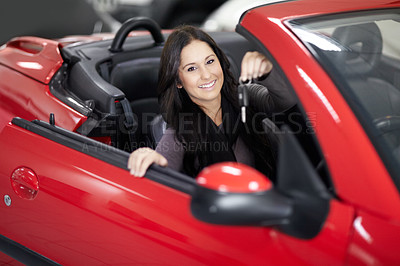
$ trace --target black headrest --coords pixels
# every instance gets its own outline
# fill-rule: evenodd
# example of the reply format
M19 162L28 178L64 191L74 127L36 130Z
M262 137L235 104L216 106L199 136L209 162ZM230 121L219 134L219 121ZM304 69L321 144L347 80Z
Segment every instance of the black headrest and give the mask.
M366 74L373 70L381 58L382 50L382 36L378 26L374 23L367 23L363 24L338 27L333 33L332 37L349 50L339 53L343 56L339 56L338 60L343 60L344 66L349 75L355 70L357 74Z
M146 98L157 97L157 90L156 92L158 78L159 64L160 59L157 57L152 58L140 58L125 62L121 63L114 67L111 73L110 83L118 88L123 91L127 98L131 101Z

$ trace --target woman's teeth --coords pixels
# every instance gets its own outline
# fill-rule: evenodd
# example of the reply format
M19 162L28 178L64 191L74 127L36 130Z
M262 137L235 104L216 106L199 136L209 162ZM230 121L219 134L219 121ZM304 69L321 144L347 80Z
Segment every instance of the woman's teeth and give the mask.
M210 88L217 82L215 80L210 83L204 85L198 86L201 88Z

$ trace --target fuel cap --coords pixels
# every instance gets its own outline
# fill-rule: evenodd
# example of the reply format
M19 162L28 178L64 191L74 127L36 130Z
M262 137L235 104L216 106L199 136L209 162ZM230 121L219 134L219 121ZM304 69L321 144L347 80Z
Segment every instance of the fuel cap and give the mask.
M25 167L20 167L16 169L12 172L11 179L11 184L14 191L18 196L24 199L33 200L37 195L39 188L39 184L37 176L33 170L29 168Z

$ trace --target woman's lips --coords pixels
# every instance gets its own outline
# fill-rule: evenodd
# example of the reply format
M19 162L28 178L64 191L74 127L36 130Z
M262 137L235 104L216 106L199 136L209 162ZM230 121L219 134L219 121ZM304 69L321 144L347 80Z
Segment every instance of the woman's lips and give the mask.
M209 89L212 89L216 83L216 80L214 80L210 82L199 86L200 89L207 89L205 90Z

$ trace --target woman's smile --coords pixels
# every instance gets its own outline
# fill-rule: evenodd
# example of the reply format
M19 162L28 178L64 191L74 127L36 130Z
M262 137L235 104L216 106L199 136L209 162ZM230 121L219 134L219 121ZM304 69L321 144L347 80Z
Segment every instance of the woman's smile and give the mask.
M199 86L199 88L209 90L213 89L215 84L216 84L216 80L214 80L210 82Z

